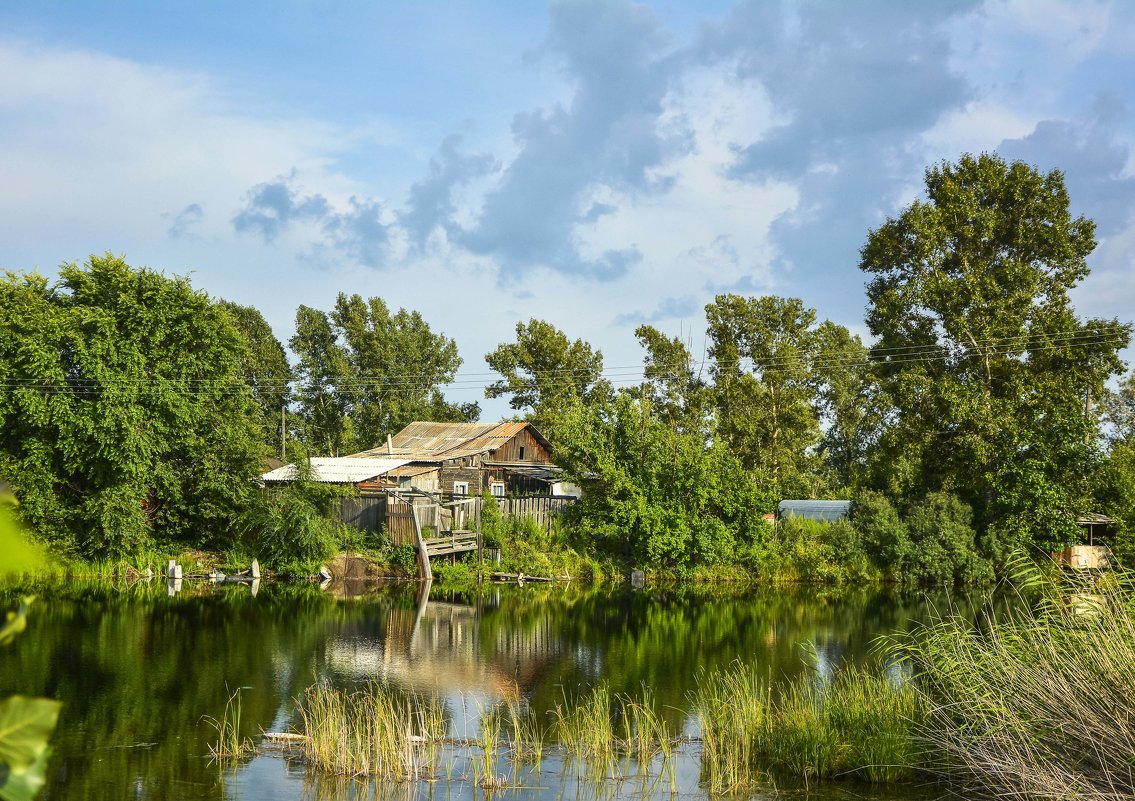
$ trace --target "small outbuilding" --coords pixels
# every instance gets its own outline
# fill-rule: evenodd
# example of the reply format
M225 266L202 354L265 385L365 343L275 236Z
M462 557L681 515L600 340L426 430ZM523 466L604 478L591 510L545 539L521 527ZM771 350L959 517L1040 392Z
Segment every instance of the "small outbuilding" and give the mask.
M778 504L776 518L780 520L794 517L823 522L833 522L850 518L852 501L846 500L783 500Z

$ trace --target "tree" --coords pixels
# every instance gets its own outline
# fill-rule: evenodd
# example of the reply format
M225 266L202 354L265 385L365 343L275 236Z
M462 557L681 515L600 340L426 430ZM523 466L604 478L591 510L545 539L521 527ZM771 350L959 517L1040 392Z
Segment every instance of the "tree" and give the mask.
M229 315L206 295L193 289L188 280L130 267L122 258L92 256L85 266L65 265L55 286L39 275L6 273L0 284L0 413L0 470L21 499L20 514L44 537L63 550L94 558L117 558L137 554L157 542L224 543L230 523L245 506L264 455L259 429L259 412L241 373L242 340Z
M860 268L870 274L868 327L878 339L874 352L880 379L895 409L875 454L875 482L912 499L936 490L954 491L975 510L978 524L1016 541L1033 541L1048 547L1074 535L1072 515L1093 462L1096 418L1085 410L1085 397L1101 397L1105 381L1121 367L1117 352L1128 343L1130 328L1114 320L1081 320L1076 316L1067 293L1088 274L1086 258L1095 246L1093 223L1082 217L1072 218L1061 172L1042 174L1024 164L985 154L931 167L926 173L927 197L870 233L861 253Z
M221 299L219 304L229 315L244 341L245 348L240 361L240 371L251 390L252 395L261 411L261 430L266 443L273 449L278 448L281 434L279 430L281 413L290 401L290 383L293 378L284 348L260 312L252 306L244 306Z
M821 440L819 417L815 405L816 379L812 357L816 347L815 310L805 308L799 298L751 297L720 295L706 307L718 418L718 435L738 456L747 468L767 475L785 497L812 497L817 464L811 449Z
M351 390L355 431L360 442L367 448L380 444L387 433L395 433L414 420L451 421L475 421L479 416L478 404L455 405L446 401L441 391L442 386L451 382L462 362L455 341L442 334L434 334L419 312L402 309L392 315L384 301L374 296L366 301L360 296L340 293L330 318L340 342L347 350L347 358L355 377Z
M1116 390L1107 390L1103 398L1103 418L1107 431L1107 439L1112 443L1122 443L1135 444L1135 370L1121 380Z
M289 343L299 358L297 373L300 378L300 415L304 422L302 440L315 452L336 455L380 445L388 434L395 433L414 420L471 421L480 417L477 403L455 405L445 400L440 387L452 381L461 362L455 341L432 331L420 314L402 309L392 315L383 300L340 293L330 314L303 306L297 311L296 334Z
M775 508L775 497L757 484L733 454L722 445L708 444L701 433L681 431L653 416L649 403L624 392L607 403L588 406L576 402L562 419L557 460L584 489L582 500L572 508L578 530L588 542L619 556L633 556L639 564L675 566L729 562L762 543L769 531L760 514Z
M651 326L642 324L634 333L647 352L644 362L644 384L639 393L648 400L653 412L662 422L682 432L699 433L705 438L709 434L708 427L710 416L710 391L702 377L702 370L686 345L679 337L668 337Z
M547 322L531 319L528 323L518 322L516 326L516 341L500 345L485 357L487 364L503 377L485 388L485 397L494 398L511 394L510 405L515 411L527 410L527 418L554 443L564 417L576 403L590 404L603 401L611 395L610 383L602 379L602 354L581 340L570 341L566 334Z
M886 408L879 395L877 383L869 368L869 352L860 339L843 326L825 320L815 331L815 351L813 364L816 408L824 430L817 452L823 457L830 475L830 484L840 487L859 486L867 453L877 437Z
M346 350L342 347L326 313L301 304L296 313L296 332L288 344L299 359L295 371L298 382L299 417L301 421L299 437L308 450L316 454L338 456L358 450L351 417L354 377Z

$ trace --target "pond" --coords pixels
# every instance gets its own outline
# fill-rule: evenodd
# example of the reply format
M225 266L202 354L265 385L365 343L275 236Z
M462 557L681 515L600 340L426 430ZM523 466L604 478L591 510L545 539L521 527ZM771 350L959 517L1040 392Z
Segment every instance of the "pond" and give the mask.
M14 608L21 593L35 589L26 632L0 651L0 697L16 693L57 698L64 704L53 742L45 799L330 799L379 797L480 798L486 792L469 779L470 750L450 746L440 781L393 784L325 778L312 774L293 754L269 747L238 763L217 764L209 756L218 735L207 719L221 716L232 693L240 691L242 734L259 740L261 732L286 730L297 725L297 702L313 684L349 688L375 680L440 698L455 738L476 737L480 714L505 698L525 702L538 718L601 683L615 692L639 698L648 687L670 731L696 735L690 700L700 671L721 669L740 659L777 678L829 672L841 663L867 660L877 636L910 628L944 598L916 595L902 598L877 590L841 591L812 588L772 588L716 591L703 589L593 589L560 585L490 586L469 595L411 584L318 587L308 583L264 583L253 596L250 586L185 582L176 592L162 580L132 584L77 584L0 588L2 608ZM551 748L539 768L509 773L524 788L499 790L491 795L521 799L708 797L699 780L696 742L678 746L674 784L626 771L596 781L564 767ZM941 795L940 788L885 790L840 781L810 788L812 798L920 798ZM807 790L770 784L768 798Z

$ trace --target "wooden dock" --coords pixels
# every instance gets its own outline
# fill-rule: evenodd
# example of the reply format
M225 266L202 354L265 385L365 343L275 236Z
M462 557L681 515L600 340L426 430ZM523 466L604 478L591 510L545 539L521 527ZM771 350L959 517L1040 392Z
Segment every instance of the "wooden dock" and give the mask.
M482 550L482 541L480 527L482 498L474 497L445 501L439 495L423 490L412 490L405 492L397 491L391 494L394 499L408 506L413 523L418 552L418 570L420 578L427 581L433 580L430 558ZM428 537L424 533L422 523L423 516L436 521L433 535Z

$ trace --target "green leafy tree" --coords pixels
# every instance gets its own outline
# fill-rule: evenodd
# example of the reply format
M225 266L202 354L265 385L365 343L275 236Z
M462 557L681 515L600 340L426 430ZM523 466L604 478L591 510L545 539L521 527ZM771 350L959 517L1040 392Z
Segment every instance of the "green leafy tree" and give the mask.
M816 328L813 373L816 409L824 427L818 450L829 472L829 486L850 488L860 484L866 457L881 428L887 408L869 366L869 352L860 339L843 326L825 320Z
M694 358L686 344L678 337L668 337L650 325L641 325L634 333L646 352L644 360L644 383L640 393L647 399L654 414L664 423L682 432L708 434L711 412L711 396L700 365Z
M817 492L817 462L811 449L821 441L820 419L815 405L816 383L813 357L817 343L815 310L806 308L799 299L769 296L751 297L720 295L706 307L717 409L718 438L736 453L747 468L768 476L784 497L811 497Z
M351 387L354 428L358 439L366 448L378 445L388 433L395 433L414 420L449 421L476 421L480 410L476 403L460 405L449 403L440 388L453 380L462 362L455 341L439 333L435 334L419 312L402 309L393 314L379 297L365 299L356 294L350 296L340 293L330 317L339 341L346 349L348 362L356 377Z
M55 286L38 274L6 274L0 282L0 383L6 390L0 394L0 475L6 475L21 500L20 515L56 547L92 558L116 558L138 553L156 542L215 543L249 499L250 477L258 473L264 453L259 428L259 412L241 373L243 342L228 313L185 280L131 267L118 257L92 256L85 266L65 265Z
M528 323L518 322L516 326L516 342L502 344L485 356L487 364L503 377L485 388L485 397L494 398L509 395L510 408L525 412L528 419L555 444L565 417L577 403L590 404L601 403L611 395L611 385L602 378L603 367L602 354L581 340L570 341L566 334L547 322L531 319Z
M327 313L301 304L296 313L296 332L288 344L298 358L295 374L297 378L298 414L301 424L298 434L301 441L309 452L321 455L338 456L357 451L358 446L351 417L354 380L352 366Z
M291 398L290 383L293 377L284 348L260 312L252 306L244 306L222 299L218 304L230 315L246 346L240 361L240 371L251 390L252 395L261 411L261 430L266 443L272 449L278 448L280 440L280 426L281 410L285 409Z
M573 510L582 537L617 555L633 557L639 564L681 566L730 562L760 544L767 528L760 515L776 506L773 494L762 490L733 454L722 445L708 445L699 432L683 432L656 418L648 405L624 392L608 404L587 407L577 403L563 421L557 459L584 489L583 497Z
M480 412L477 403L455 404L446 401L440 387L452 381L461 362L454 339L433 332L419 313L401 309L393 315L381 298L339 294L334 309L329 313L303 306L297 311L296 332L289 344L299 359L297 368L303 443L314 453L337 455L378 446L389 433L395 433L414 420L453 421L476 421Z
M1022 163L1008 164L996 155L964 156L957 164L945 163L926 170L927 197L869 234L859 267L870 275L868 327L878 339L874 352L880 380L895 411L874 452L874 481L891 493L912 499L938 489L954 492L975 510L980 528L992 527L1003 540L1054 546L1073 536L1073 515L1094 462L1096 418L1085 410L1085 397L1101 397L1105 381L1121 368L1117 353L1128 343L1130 328L1114 320L1080 320L1072 307L1068 292L1088 274L1086 258L1095 246L1093 223L1082 217L1072 217L1063 177L1058 171L1042 174Z
M1115 390L1107 390L1103 398L1103 421L1106 428L1107 438L1110 442L1135 444L1135 371L1122 378Z

